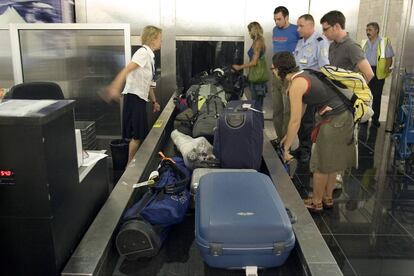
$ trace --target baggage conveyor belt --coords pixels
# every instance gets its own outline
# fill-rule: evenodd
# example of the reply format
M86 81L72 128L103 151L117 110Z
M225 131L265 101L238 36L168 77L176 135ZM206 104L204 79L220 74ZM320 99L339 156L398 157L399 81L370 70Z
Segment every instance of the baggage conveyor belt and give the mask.
M98 214L63 270L61 275L178 275L245 275L244 270L229 270L210 268L203 261L195 243L194 234L194 210L190 210L182 224L174 226L167 240L157 256L149 260L128 261L120 257L116 251L114 239L118 230L120 219L125 208L136 193L141 194L144 190L133 191L132 184L146 180L150 172L155 169L158 163L157 152L163 150L167 156L174 153L173 145L169 135L172 130L174 108L173 95L159 117L155 127L153 127L137 153L135 162L131 162L119 180L108 199ZM304 206L299 194L265 134L264 139L262 172L268 174L272 179L284 203L297 217L297 221L293 226L296 238L296 245L286 263L281 267L263 270L259 270L259 275L343 275L312 218Z

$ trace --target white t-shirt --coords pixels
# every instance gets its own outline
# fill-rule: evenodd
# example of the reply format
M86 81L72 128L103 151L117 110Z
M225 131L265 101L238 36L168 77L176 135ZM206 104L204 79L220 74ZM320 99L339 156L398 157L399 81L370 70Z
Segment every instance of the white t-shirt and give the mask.
M153 71L155 70L154 57L155 56L152 50L148 46L144 45L144 46L138 49L134 54L131 61L139 65L139 68L129 73L127 77L126 82L124 89L122 93L125 94L129 93L131 94L135 94L142 99L148 102L149 101L148 97L149 91L151 85L155 86L155 83L153 81Z

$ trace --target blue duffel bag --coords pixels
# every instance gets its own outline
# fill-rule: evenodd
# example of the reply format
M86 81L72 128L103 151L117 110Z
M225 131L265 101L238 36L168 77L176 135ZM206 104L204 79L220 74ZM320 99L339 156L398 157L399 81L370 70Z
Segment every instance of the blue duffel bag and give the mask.
M189 206L190 198L190 194L188 188L191 175L190 171L185 167L183 159L178 157L171 158L163 158L158 169L159 177L154 184L143 196L126 211L122 219L123 223L116 238L116 244L119 254L130 260L134 260L141 257L151 257L156 255L169 232L170 226L180 223L184 218Z

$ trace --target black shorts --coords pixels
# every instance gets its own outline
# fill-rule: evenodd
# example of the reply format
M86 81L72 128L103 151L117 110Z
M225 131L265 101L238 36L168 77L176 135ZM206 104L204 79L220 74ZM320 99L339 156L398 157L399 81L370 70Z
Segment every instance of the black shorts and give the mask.
M148 133L148 127L146 107L146 101L134 94L127 93L123 97L123 138L128 139L133 139L143 141Z

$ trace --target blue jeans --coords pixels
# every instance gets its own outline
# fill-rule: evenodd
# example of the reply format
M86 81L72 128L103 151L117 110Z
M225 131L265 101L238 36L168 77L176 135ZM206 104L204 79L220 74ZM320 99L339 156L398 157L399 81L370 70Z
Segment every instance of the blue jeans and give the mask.
M255 100L256 102L256 107L261 110L263 109L263 100L267 92L267 84L265 83L256 84L254 83L250 83L249 88L250 88L251 96L252 100Z

